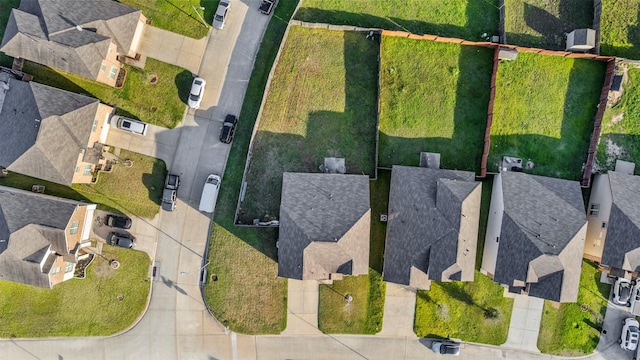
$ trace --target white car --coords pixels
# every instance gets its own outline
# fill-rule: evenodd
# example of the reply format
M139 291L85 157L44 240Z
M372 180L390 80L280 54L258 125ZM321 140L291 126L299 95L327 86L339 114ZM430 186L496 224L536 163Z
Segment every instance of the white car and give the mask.
M118 115L114 115L111 119L111 124L117 128L126 131L136 134L141 135L146 135L147 131L147 124L143 122L136 120L131 119Z
M206 80L199 77L195 77L193 81L188 101L188 105L190 108L197 109L199 108L202 100L206 85Z
M640 337L640 325L635 318L627 318L622 322L623 326L621 336L618 340L622 349L632 351L636 350L638 346L638 341Z
M230 4L229 0L222 0L219 4L215 14L214 19L212 25L215 28L220 30L223 29L227 16L229 8L230 8Z
M618 278L614 285L614 292L612 300L615 304L625 306L630 306L630 301L631 295L633 288L634 283L628 279L622 278Z

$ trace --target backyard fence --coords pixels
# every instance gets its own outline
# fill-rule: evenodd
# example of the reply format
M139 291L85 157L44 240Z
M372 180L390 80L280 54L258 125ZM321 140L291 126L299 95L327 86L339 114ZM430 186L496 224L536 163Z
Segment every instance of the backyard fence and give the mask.
M487 121L483 144L483 151L481 159L481 169L479 177L483 178L486 177L487 169L487 160L490 148L490 138L493 116L493 111L495 98L496 86L496 80L497 72L499 64L499 53L500 49L496 48L494 52L493 67L492 74L490 82L490 95L487 113Z
M594 0L594 4L593 8L594 14L593 25L593 29L596 33L595 40L595 46L594 51L596 54L600 54L600 27L602 8L602 0Z
M505 22L506 12L505 7L504 0L499 0L499 32L500 42L501 44L505 44L507 43L505 26Z

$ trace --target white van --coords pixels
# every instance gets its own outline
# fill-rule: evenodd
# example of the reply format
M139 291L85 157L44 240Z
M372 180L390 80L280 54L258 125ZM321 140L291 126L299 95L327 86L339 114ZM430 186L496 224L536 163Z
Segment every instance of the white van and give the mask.
M220 176L214 174L210 174L207 179L204 186L199 207L199 211L205 211L203 212L214 213L215 207L221 181Z

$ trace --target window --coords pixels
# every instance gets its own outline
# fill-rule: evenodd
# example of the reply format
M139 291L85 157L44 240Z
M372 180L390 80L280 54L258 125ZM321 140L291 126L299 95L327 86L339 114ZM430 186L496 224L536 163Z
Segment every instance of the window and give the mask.
M118 68L114 66L111 66L109 75L108 75L110 79L115 79L115 77L117 73Z
M52 269L51 274L53 275L59 273L60 269L60 267L56 267Z
M100 70L102 72L104 72L106 69L106 65L104 64L102 64Z
M91 169L92 165L88 164L87 166L86 164L83 171L83 175L86 176L90 175L91 173Z
M589 214L591 216L598 216L599 212L599 205L601 204L591 204Z
M69 273L69 272L73 271L74 265L74 264L70 262L66 262L65 271L65 273Z
M75 170L75 173L79 172L79 168L80 167L76 166L74 172Z
M95 131L97 127L97 124L98 120L96 119L94 119L92 126L92 132L96 132Z
M607 228L608 226L607 222L602 222L602 228Z
M78 232L78 228L79 224L78 222L73 222L71 225L70 230L70 234L76 234Z

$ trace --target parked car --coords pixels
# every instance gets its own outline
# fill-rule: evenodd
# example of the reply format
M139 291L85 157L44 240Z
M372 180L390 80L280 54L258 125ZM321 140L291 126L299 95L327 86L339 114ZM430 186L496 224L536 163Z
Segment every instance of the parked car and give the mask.
M132 224L132 222L130 218L125 216L110 214L106 216L105 222L107 226L112 227L124 229L130 229Z
M141 135L146 135L147 131L147 124L143 122L136 120L131 119L118 115L114 115L111 119L111 124L116 126L116 128L136 134Z
M460 353L461 348L460 343L454 341L448 340L437 340L433 342L431 347L434 352L438 354L458 356Z
M168 189L176 190L177 191L180 184L180 179L179 175L172 174L168 174L165 183L165 188Z
M192 84L188 101L188 105L190 108L197 109L199 108L201 103L206 86L206 80L199 77L195 77Z
M225 119L220 135L220 141L227 144L231 143L234 135L238 120L236 116L228 114Z
M129 234L125 234L116 232L111 232L108 237L107 240L110 245L112 245L127 248L134 248L136 245L136 239L133 235Z
M618 341L622 349L632 351L636 350L638 346L638 341L640 337L640 325L635 318L626 318L622 323L623 326L620 338Z
M614 293L612 301L616 304L626 306L630 306L630 300L633 286L633 282L627 279L623 278L618 278L614 285Z
M220 176L215 174L210 174L205 182L199 206L199 211L202 211L210 213L214 212L219 190L220 186L221 180Z
M225 0L220 2L215 13L213 23L212 22L213 27L220 30L223 29L227 16L229 8L230 8L230 2L227 0Z
M165 188L163 191L161 208L166 211L174 211L176 207L176 204L177 194L176 190L168 189Z
M637 316L640 316L640 286L634 286L631 297L630 304L630 312Z

